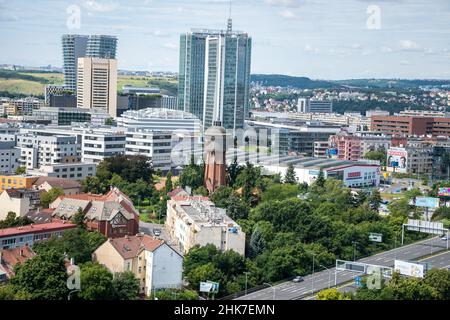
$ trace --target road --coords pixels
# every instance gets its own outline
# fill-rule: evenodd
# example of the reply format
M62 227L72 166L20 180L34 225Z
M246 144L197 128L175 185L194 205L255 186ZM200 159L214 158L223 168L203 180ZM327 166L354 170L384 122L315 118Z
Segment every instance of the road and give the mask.
M358 274L354 272L342 271L338 271L335 280L335 267L312 274L304 277L304 281L300 283L287 282L248 294L238 298L236 300L272 300L275 294L275 300L284 300L301 299L323 289L334 286L336 281L337 285L346 283L351 280ZM370 264L390 267L394 267L394 260L417 260L423 257L436 254L440 251L445 249L446 242L441 240L438 236L434 238L425 240L384 252L358 260L356 261ZM446 266L450 264L450 254L444 254L431 259L432 267ZM423 261L427 262L425 258Z

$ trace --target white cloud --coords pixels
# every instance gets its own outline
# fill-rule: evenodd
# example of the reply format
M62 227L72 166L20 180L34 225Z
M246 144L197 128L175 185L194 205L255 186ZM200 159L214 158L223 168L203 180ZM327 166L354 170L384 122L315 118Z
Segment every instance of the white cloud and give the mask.
M116 1L102 0L83 0L83 5L86 9L90 11L101 12L109 12L114 11L118 9L119 5Z
M410 51L415 51L420 50L420 46L415 42L411 40L400 40L399 45L401 50Z
M266 0L265 2L270 5L274 6L293 7L299 7L300 5L300 1L298 0Z
M164 42L163 47L167 49L174 50L178 49L178 46L176 44L172 43L167 42L169 43L165 43Z
M393 49L389 47L385 46L382 46L381 48L381 52L384 53L389 53L393 52Z
M292 19L296 17L294 13L290 10L286 10L288 9L284 10L280 12L279 13L280 16L286 19Z
M308 44L306 44L304 48L304 51L308 53L312 53L315 54L319 53L319 49Z

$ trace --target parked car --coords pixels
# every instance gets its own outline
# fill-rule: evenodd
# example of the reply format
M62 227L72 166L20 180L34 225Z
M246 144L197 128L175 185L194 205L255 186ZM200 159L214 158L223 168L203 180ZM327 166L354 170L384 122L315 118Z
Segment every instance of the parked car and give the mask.
M445 235L441 237L441 240L446 241L448 240L448 237Z
M153 229L153 231L154 235L158 237L159 236L161 235L161 229L155 229L157 228Z
M296 276L292 281L296 283L303 282L304 280L305 279L301 276Z

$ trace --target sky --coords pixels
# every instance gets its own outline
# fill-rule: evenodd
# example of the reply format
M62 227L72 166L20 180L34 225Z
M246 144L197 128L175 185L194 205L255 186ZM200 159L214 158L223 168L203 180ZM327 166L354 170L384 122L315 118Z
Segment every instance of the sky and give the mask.
M309 77L315 79L384 78L423 79L427 78L450 79L450 0L233 0L231 13L234 29L247 32L252 38L252 73L281 74ZM224 29L229 15L229 0L5 0L0 0L0 63L7 63L30 66L62 66L61 35L66 33L81 34L109 34L118 36L118 57L119 70L178 71L179 49L179 35L194 28Z

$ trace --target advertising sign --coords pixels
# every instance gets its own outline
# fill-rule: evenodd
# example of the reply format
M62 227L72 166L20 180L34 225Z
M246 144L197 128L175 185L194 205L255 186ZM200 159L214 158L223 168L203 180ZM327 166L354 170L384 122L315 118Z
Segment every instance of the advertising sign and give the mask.
M407 162L408 158L406 149L404 148L390 148L387 152L387 167L389 171L393 171L401 173L407 173Z
M400 273L400 274L412 277L416 277L423 278L424 276L424 266L420 264L407 262L405 261L395 260L395 263L394 270Z
M421 207L434 208L438 208L439 206L439 198L427 197L417 197L415 203L416 206Z
M208 293L212 291L213 284L212 283L204 282L200 282L200 290L198 291L202 292L206 292Z
M370 233L369 236L369 241L376 242L380 242L381 244L382 240L382 234L376 233Z
M408 219L407 228L408 230L413 231L419 231L425 233L440 235L443 233L444 228L443 223L435 222L431 222L422 220Z
M443 196L450 197L450 188L439 188L438 190L438 194L439 196Z

